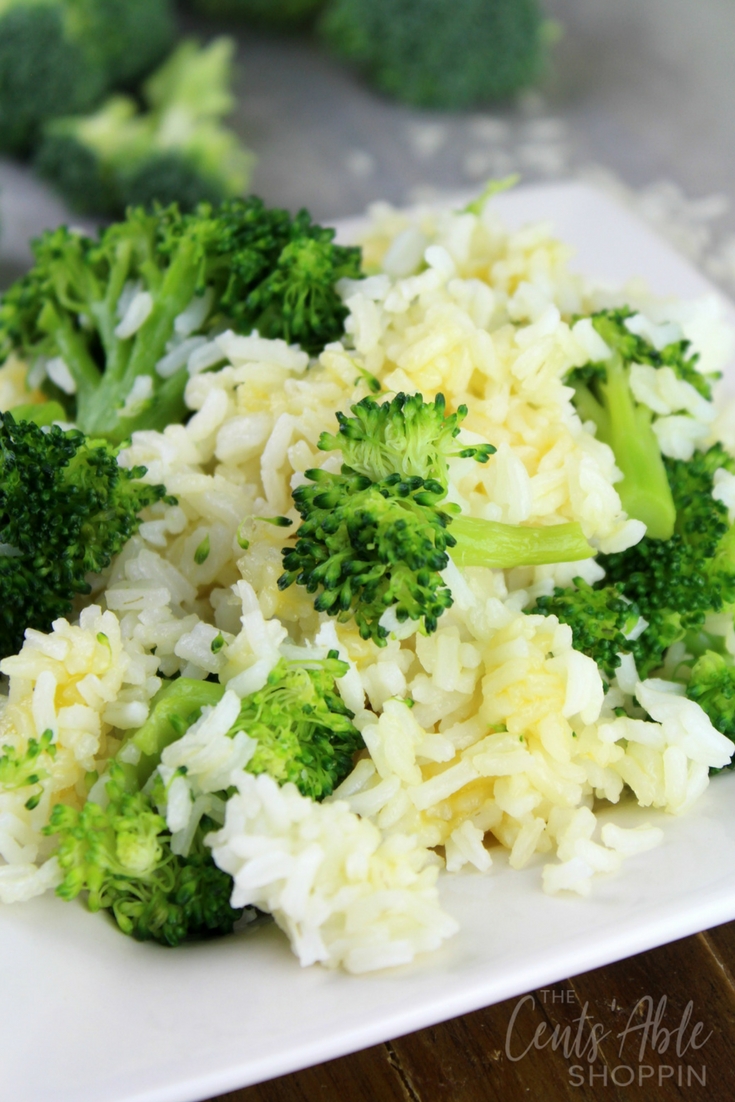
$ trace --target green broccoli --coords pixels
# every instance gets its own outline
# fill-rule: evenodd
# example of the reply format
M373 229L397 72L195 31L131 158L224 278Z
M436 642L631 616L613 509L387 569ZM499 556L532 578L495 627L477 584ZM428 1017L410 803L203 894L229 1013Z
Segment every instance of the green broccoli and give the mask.
M61 226L34 242L35 266L0 297L0 364L13 352L44 370L51 360L60 371L67 393L47 382L43 386L85 433L120 444L136 429L160 429L185 417L184 390L189 377L186 358L212 335L227 329L300 343L311 354L341 336L346 310L334 286L342 276L360 276L360 249L333 245L334 231L314 224L305 210L292 217L286 211L266 208L256 196L212 206L203 203L192 214L181 214L176 206L152 211L130 210L125 220L102 230L97 241Z
M620 553L600 556L599 561L606 571L606 582L621 584L626 597L635 602L649 627L628 647L635 658L639 674L644 677L661 665L664 653L671 644L699 632L708 614L735 608L735 528L729 524L726 506L712 497L714 471L720 468L735 472L735 461L718 443L705 452L696 452L690 461L665 459L664 463L676 510L675 532L668 541L645 537L640 543Z
M188 938L229 933L242 912L231 908L232 878L216 868L206 844L206 835L218 825L206 814L198 824L188 853L173 853L167 823L160 811L166 805L166 788L156 771L165 748L182 737L206 706L215 706L226 692L223 685L180 678L165 685L155 696L147 723L128 736L106 772L104 807L90 798L80 812L66 805L56 805L44 832L59 836L56 852L64 877L56 892L67 901L86 891L89 910L109 909L121 930L141 940L151 939L173 946ZM349 667L331 650L326 659L303 661L280 659L261 690L243 699L239 715L228 734L233 739L242 731L257 741L256 751L245 767L250 773L268 772L281 784L292 782L313 799L326 798L351 770L354 753L365 745L337 691L335 681L346 674ZM0 781L32 786L43 780L34 768L36 754L18 764L10 755L0 759ZM217 794L222 803L228 799L228 790Z
M573 370L565 380L575 388L574 405L583 421L591 421L597 426L597 437L611 447L624 478L616 486L627 515L646 523L648 538L668 540L674 531L675 508L658 441L652 427L653 413L648 407L638 403L632 394L629 378L632 364L672 368L678 377L693 385L702 396L709 400L711 393L709 380L696 370L697 356L687 357L688 341L679 341L658 352L646 339L628 330L625 323L633 314L628 307L596 313L591 319L595 329L612 351L611 359Z
M204 15L222 18L238 19L252 25L264 28L283 29L300 28L310 21L318 10L323 6L325 0L193 0L193 6Z
M318 25L327 47L366 76L381 91L416 107L459 109L506 98L534 82L542 72L547 35L538 0L331 0Z
M267 772L282 784L292 780L304 794L319 800L330 794L351 769L354 752L363 745L361 736L351 722L353 715L345 706L335 687L335 681L347 673L349 667L332 651L327 658L305 662L281 659L272 670L264 687L243 699L239 716L229 733L232 738L241 730L258 741L257 751L246 767L252 774ZM135 765L124 762L121 766L134 788L145 785L159 763L163 749L183 735L205 706L216 705L226 690L218 683L179 678L164 686L155 697L147 722L127 739L139 753Z
M696 452L690 461L667 459L662 461L675 508L675 531L669 539L643 538L638 544L622 552L597 557L607 575L591 592L586 588L557 590L554 597L540 599L535 607L541 612L554 614L573 628L576 647L595 658L610 677L619 663L614 659L617 653L632 653L639 675L643 679L662 666L669 646L685 640L687 652L695 657L717 648L717 639L704 630L708 614L735 611L735 527L730 525L726 506L712 497L715 471L721 468L735 474L735 461L718 443L705 452ZM644 630L630 634L638 614L646 623Z
M133 87L162 61L173 45L176 37L175 6L173 0L66 0L86 15L88 35L98 43L103 53L107 87Z
M105 91L104 73L99 60L89 48L84 38L72 32L68 19L69 9L64 0L0 0L0 151L26 154L35 142L40 126L48 119L64 113L87 109Z
M85 575L103 570L139 526L139 512L164 497L165 488L140 483L145 468L122 469L118 464L116 451L103 441L89 440L79 431L63 431L56 425L45 431L29 420L16 423L12 413L0 414L0 655L4 657L19 650L26 627L47 631L54 619L69 614L75 595L91 592Z
M231 908L232 878L215 866L203 837L217 825L205 817L199 824L191 850L186 857L173 854L165 819L157 812L152 797L140 791L129 791L124 770L112 761L106 786L106 807L88 800L81 811L59 803L53 810L45 833L58 836L57 858L65 876L56 892L62 899L71 900L86 890L89 910L110 909L120 929L139 940L154 940L173 947L188 938L230 933L243 911Z
M243 699L239 717L229 733L233 736L242 730L258 741L257 750L245 769L254 774L267 773L281 784L293 782L304 795L319 801L329 795L351 770L355 752L364 746L362 736L352 723L353 713L347 709L335 688L335 680L348 673L348 665L339 659L336 652L330 652L326 659L305 663L281 659L270 674L264 688Z
M74 209L120 217L128 206L178 203L181 210L193 210L200 201L216 202L243 194L246 188L253 159L221 121L232 109L233 99L229 90L234 41L220 37L201 50L193 40L183 41L166 62L146 82L142 92L150 110L141 113L133 98L116 95L90 115L76 115L53 120L44 128L44 137L35 159L39 172L56 185Z
M164 55L174 37L171 0L0 0L0 151L27 154L38 140L41 126L49 119L91 108L112 85L137 80Z
M55 119L44 126L43 137L35 158L35 166L39 173L57 187L71 207L77 211L114 217L126 208L118 166L146 152L150 141L149 128L138 113L137 105L131 97L116 95L107 100L91 115L73 115Z
M687 696L699 704L707 714L714 727L720 732L735 742L735 667L731 656L708 650L694 662L687 685ZM728 768L735 767L734 761Z
M637 605L624 596L624 586L619 584L596 589L580 578L574 578L574 588L555 588L553 596L538 598L533 611L548 615L554 615L572 628L574 648L592 657L610 680L620 664L620 654L630 650L628 639L640 620L640 615Z
M296 582L317 594L314 607L344 621L354 617L362 636L384 646L389 632L380 619L393 605L398 621L421 620L427 633L435 630L438 618L453 602L440 573L448 565L449 553L457 565L499 568L581 560L594 554L577 523L529 529L457 515L458 507L445 501L448 490L448 460L454 456L486 462L495 449L490 444L462 447L454 443L468 410L463 406L447 417L443 394L428 404L420 395L400 395L381 405L367 397L352 407L352 418L338 413L339 434L322 434L318 446L324 451L341 450L345 460L340 475L320 469L305 471L310 482L293 490L294 504L302 519L294 546L283 549L284 572L277 583L282 590Z

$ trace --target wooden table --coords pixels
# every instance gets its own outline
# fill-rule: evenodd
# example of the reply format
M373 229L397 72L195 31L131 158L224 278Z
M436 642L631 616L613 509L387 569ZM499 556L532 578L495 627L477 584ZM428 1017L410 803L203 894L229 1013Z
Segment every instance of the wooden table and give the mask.
M733 922L528 994L349 1056L223 1096L210 1102L497 1102L563 1102L674 1102L732 1102L735 1098L735 926Z

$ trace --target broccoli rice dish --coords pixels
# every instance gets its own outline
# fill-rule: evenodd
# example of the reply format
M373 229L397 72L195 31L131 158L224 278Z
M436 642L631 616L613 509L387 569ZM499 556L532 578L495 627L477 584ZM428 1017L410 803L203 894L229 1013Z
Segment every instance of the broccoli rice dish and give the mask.
M405 963L441 945L463 922L439 900L444 876L494 877L531 865L539 892L589 894L597 881L664 840L668 814L685 814L735 752L735 418L712 396L734 346L719 300L659 301L641 284L602 289L574 272L571 251L542 223L510 233L498 214L493 189L459 210L372 208L358 246L336 245L332 231L250 199L179 209L134 210L92 239L62 227L36 241L34 267L0 299L0 905L19 904L47 891L105 913L128 935L169 946L250 927L243 949L268 915L283 929L299 962L364 972ZM627 829L597 812L627 801L651 810L646 825Z

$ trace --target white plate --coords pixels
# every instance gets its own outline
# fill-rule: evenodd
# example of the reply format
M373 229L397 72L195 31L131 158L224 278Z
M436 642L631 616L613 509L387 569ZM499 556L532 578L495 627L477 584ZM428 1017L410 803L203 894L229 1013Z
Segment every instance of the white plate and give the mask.
M274 927L173 951L123 938L105 918L49 897L0 911L0 1098L9 1102L194 1102L371 1045L735 918L735 774L716 777L693 812L679 819L631 808L614 809L609 815L625 825L654 820L666 829L663 847L627 862L620 875L597 881L590 899L547 897L540 888L540 864L515 873L498 858L490 875L461 875L442 881L443 903L461 921L461 932L439 952L407 967L358 979L319 968L300 969L283 936ZM642 274L659 293L695 296L712 290L703 278L645 227L601 195L579 184L524 189L498 198L497 202L512 224L549 217L561 235L577 247L580 267L589 275L618 283Z

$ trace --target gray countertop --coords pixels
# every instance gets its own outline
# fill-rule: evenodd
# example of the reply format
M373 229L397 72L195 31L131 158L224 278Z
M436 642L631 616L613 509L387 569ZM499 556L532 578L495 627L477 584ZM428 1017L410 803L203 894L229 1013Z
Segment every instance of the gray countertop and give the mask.
M666 213L684 248L724 283L735 282L735 214L735 127L731 124L735 97L735 0L545 0L547 12L565 28L544 83L513 105L456 114L412 110L379 97L326 55L310 39L269 37L238 29L237 109L233 124L258 158L252 188L272 204L309 207L316 219L327 220L360 213L370 201L383 198L398 204L482 183L487 178L517 171L527 180L549 179L604 169L639 193L628 198L657 220ZM59 200L24 167L0 160L0 279L21 270L28 260L27 240L41 230L70 217ZM203 34L226 28L193 22L189 26ZM678 188L664 187L650 184L666 180ZM705 204L690 201L709 196Z

